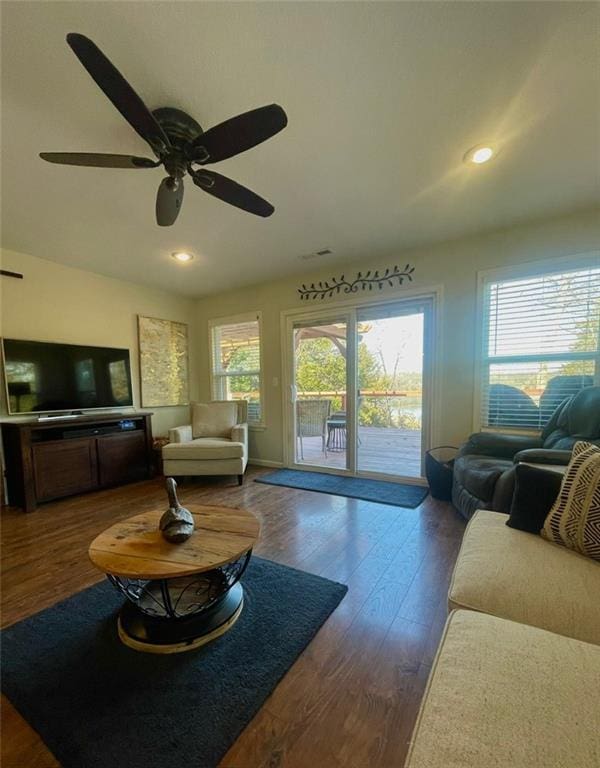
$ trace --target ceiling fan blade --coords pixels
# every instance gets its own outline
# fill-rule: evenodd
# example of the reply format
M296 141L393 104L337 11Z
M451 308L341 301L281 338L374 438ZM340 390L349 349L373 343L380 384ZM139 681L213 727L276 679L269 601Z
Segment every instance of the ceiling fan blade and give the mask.
M262 217L269 217L274 211L274 207L268 202L250 190L234 181L214 171L203 170L193 173L194 183L206 192L238 208Z
M276 104L271 104L241 114L211 128L201 135L193 142L190 154L193 161L202 164L218 162L245 151L268 139L283 129L287 124L287 116L282 107Z
M172 177L166 177L161 183L158 190L156 202L156 218L158 226L169 226L173 224L177 218L182 205L184 193L184 185L182 179L176 179Z
M116 168L128 168L133 169L157 167L161 163L145 158L125 155L92 153L78 153L42 152L39 156L45 160L52 163L81 166Z
M122 115L143 139L148 142L155 152L159 155L170 147L169 139L155 118L138 95L111 62L91 40L83 35L76 33L69 33L66 38L69 45L82 64L97 84Z

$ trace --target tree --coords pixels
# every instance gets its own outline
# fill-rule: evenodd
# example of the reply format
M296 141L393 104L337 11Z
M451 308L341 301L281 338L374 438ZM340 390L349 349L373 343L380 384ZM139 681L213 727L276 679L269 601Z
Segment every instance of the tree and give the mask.
M570 350L574 352L592 352L597 351L600 341L600 296L594 303L590 310L588 317L579 321L576 325L576 338ZM564 375L581 375L584 367L589 367L589 374L594 375L594 365L593 361L588 362L582 361L572 361L561 366L560 373Z
M346 388L346 359L332 343L328 338L317 338L303 340L297 349L296 358L296 384L299 390L305 392L344 392ZM362 340L358 345L358 372L360 385L364 388L375 388L381 380L382 372L381 365L378 360Z
M339 393L339 397L328 395L332 400L332 410L340 410L342 406L342 393L346 393L346 359L329 339L323 338L305 339L300 343L296 352L296 383L299 393L313 393L317 395L325 393ZM412 389L421 389L421 373L386 373L382 362L378 356L371 351L364 341L360 341L357 348L358 358L358 381L360 390L392 391L399 388ZM399 427L413 429L420 428L420 419L409 414L402 413L402 399L393 396L372 398L364 396L360 398L358 418L361 426Z
M227 371L241 371L254 370L258 367L257 362L257 348L249 346L238 346L231 354L227 366ZM255 392L259 389L258 375L246 375L242 373L230 378L230 390L238 394L249 394Z
M324 337L304 340L299 344L296 354L296 385L299 391L319 393L326 392L344 392L346 388L346 360L330 340Z

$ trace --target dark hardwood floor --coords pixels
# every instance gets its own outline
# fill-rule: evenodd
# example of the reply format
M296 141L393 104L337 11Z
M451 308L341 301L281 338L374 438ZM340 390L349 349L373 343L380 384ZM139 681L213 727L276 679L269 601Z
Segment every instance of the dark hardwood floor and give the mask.
M400 768L446 616L446 591L465 525L450 505L427 498L419 508L412 510L251 482L263 470L249 469L243 488L233 480L188 482L180 487L180 501L243 506L257 515L261 522L260 542L255 551L262 556L348 584L346 597L223 759L220 768ZM167 507L161 479L50 503L27 515L8 507L2 513L2 626L11 624L104 578L87 558L88 543L109 524L147 509ZM4 698L2 702L2 768L53 768L58 765L37 736ZM193 765L181 757L187 768L206 768Z

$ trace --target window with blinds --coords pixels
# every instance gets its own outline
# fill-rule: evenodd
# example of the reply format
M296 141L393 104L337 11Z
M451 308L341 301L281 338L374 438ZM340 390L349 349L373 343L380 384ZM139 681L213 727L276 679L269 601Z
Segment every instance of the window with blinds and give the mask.
M486 427L542 429L560 402L583 388L599 382L600 372L599 352L600 304L600 267L589 267L570 271L551 272L531 277L486 282L484 289L484 327L481 393L481 426Z
M231 399L244 399L248 401L248 424L263 425L263 409L261 359L261 317L256 313L247 317L214 321L210 322L212 382L213 397L220 400Z

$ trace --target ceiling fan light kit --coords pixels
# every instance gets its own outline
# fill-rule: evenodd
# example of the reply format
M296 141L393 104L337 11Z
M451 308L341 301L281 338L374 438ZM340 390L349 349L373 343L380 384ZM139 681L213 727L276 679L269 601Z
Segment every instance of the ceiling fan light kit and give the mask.
M86 70L120 113L148 144L156 156L156 160L125 155L90 153L40 153L41 158L50 163L95 167L141 169L163 166L168 174L159 185L156 201L156 220L159 226L171 226L175 221L183 204L185 174L189 174L197 187L217 198L246 211L262 217L269 217L275 211L272 205L254 192L226 177L201 166L230 158L263 142L287 126L287 117L283 108L275 104L260 107L227 120L205 131L192 117L180 109L163 107L150 111L130 85L104 54L89 38L77 33L69 33L66 41Z

